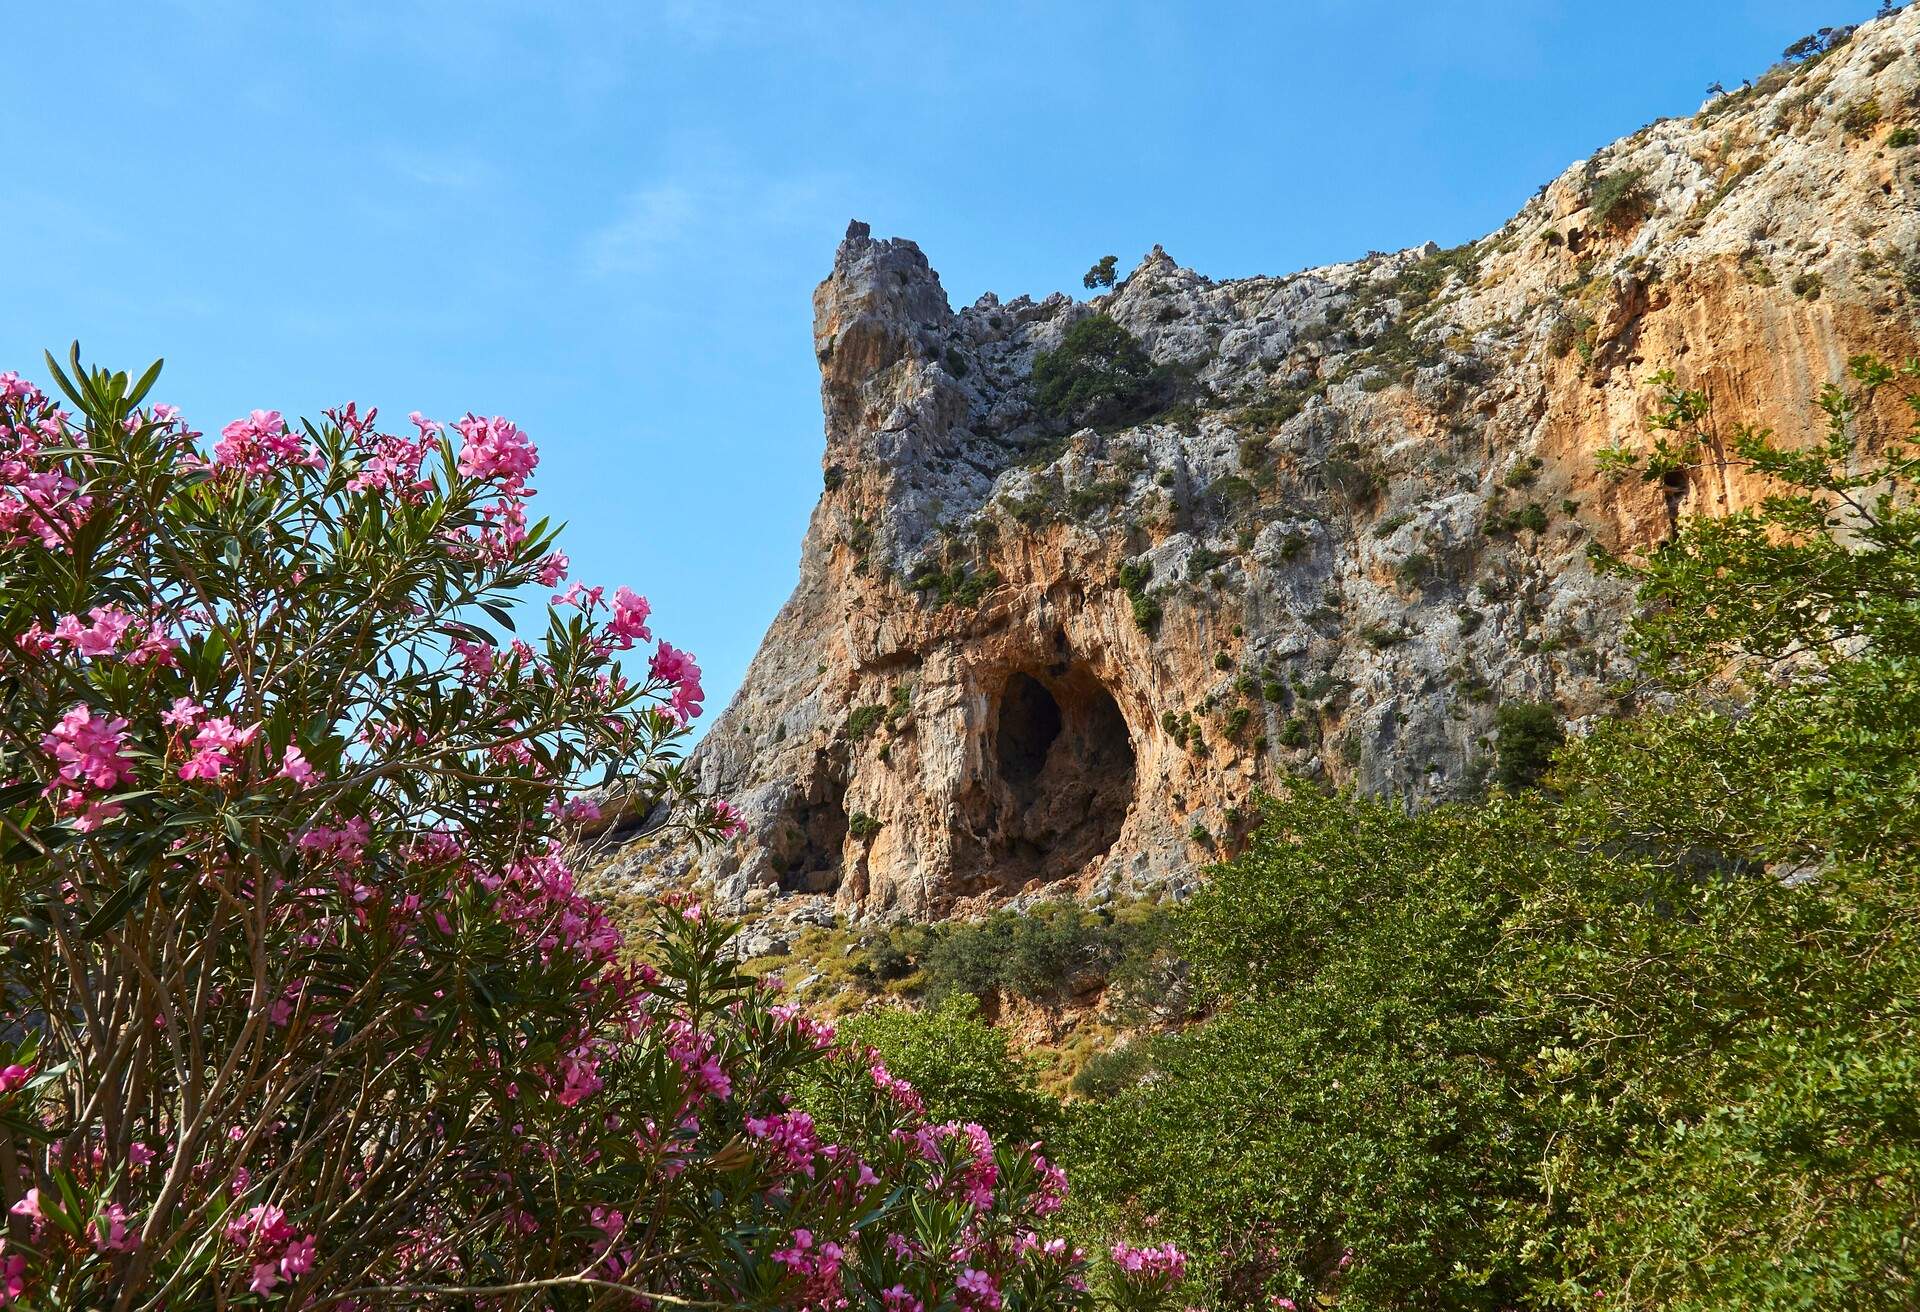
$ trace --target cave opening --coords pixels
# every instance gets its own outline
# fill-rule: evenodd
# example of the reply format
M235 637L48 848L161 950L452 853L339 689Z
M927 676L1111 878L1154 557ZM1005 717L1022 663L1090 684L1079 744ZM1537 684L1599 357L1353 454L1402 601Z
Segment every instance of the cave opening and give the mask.
M1109 851L1118 838L1133 800L1136 758L1126 720L1110 691L1088 670L1065 659L1042 669L1010 671L998 691L986 725L988 738L982 758L983 776L954 809L956 873L983 887L1016 887L1035 880L1046 882L1072 876Z
M1027 673L1016 672L1009 680L1001 702L995 733L996 757L1001 776L1018 792L1031 792L1032 786L1042 773L1051 750L1064 727L1059 703L1044 685Z
M841 854L850 825L845 803L848 769L843 747L831 753L817 753L807 777L787 802L785 822L772 835L767 848L783 892L831 892L838 886L841 876Z

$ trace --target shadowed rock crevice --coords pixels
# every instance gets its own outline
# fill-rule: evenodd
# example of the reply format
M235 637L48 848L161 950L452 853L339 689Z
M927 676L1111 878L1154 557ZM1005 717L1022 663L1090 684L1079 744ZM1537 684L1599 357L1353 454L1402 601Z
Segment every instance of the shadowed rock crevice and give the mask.
M1085 668L1063 663L1041 671L1016 670L1007 675L988 720L984 778L967 791L955 810L955 866L980 886L1009 888L1070 877L1111 850L1125 822L1135 789L1135 755L1127 724L1110 692Z
M847 836L849 821L845 803L847 784L847 762L844 748L836 752L816 753L813 767L802 788L792 798L768 853L783 891L827 892L840 883L842 850Z

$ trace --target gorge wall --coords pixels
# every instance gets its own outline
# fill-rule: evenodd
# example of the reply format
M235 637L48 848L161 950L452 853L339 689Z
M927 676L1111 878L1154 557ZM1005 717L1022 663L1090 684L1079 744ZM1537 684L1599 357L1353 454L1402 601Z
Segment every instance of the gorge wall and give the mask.
M1494 234L1450 251L1427 246L1277 277L1211 280L1156 249L1111 290L1087 300L986 297L955 311L921 249L853 223L813 301L825 423L824 488L802 547L799 584L694 761L704 783L744 809L749 836L698 858L694 873L731 907L805 894L853 915L937 915L1031 893L1182 891L1218 844L1230 842L1261 784L1289 772L1425 801L1480 787L1496 708L1511 700L1550 702L1570 725L1614 708L1631 673L1619 638L1632 598L1588 563L1589 543L1618 551L1659 541L1682 515L1721 513L1751 501L1757 489L1714 466L1663 483L1603 476L1595 454L1643 433L1654 370L1710 391L1717 415L1802 433L1815 395L1857 351L1910 355L1920 286L1920 148L1910 146L1920 74L1920 13L1868 23L1844 47L1633 134L1566 170ZM1037 408L1033 363L1088 315L1108 315L1142 344L1170 387L1160 412L1087 427L1052 420ZM686 861L640 844L616 855L608 874L635 887L688 875Z

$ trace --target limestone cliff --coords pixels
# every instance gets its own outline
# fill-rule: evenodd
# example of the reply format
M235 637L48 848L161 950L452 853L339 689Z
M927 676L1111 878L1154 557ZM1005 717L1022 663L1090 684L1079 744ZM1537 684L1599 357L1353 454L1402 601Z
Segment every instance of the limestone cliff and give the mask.
M823 491L802 547L799 583L696 760L703 781L744 808L752 833L700 870L733 904L808 891L857 914L931 914L1028 891L1181 890L1263 781L1290 771L1425 800L1476 786L1497 706L1510 698L1552 702L1571 723L1607 711L1628 668L1618 636L1631 599L1587 563L1590 542L1616 549L1658 541L1680 516L1738 507L1755 489L1712 469L1663 484L1603 477L1595 453L1641 433L1655 369L1712 392L1717 413L1800 432L1814 394L1858 351L1911 354L1920 281L1920 148L1909 148L1920 76L1920 12L1867 24L1840 50L1633 134L1555 178L1493 235L1452 251L1424 247L1281 276L1214 281L1155 251L1115 288L1088 301L985 298L956 312L919 247L852 225L813 301L826 435ZM1109 315L1142 343L1171 389L1151 418L1075 429L1038 411L1033 362L1092 314ZM611 869L634 879L658 856L633 851Z

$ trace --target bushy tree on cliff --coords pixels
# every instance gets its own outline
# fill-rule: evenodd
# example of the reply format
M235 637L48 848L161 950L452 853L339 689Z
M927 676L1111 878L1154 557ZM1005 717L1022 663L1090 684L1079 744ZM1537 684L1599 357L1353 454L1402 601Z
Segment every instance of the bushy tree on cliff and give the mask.
M536 448L511 422L470 415L449 427L417 416L397 435L351 405L297 426L266 410L227 424L209 450L171 407L145 401L154 381L80 366L53 374L71 412L14 374L0 374L0 1049L0 1305L107 1308L488 1306L962 1309L1086 1307L1082 1258L1038 1233L1065 1183L1034 1145L995 1145L977 1125L929 1122L912 1090L729 966L728 930L690 908L663 907L635 944L578 892L561 852L567 824L591 813L583 782L614 779L669 806L694 840L713 840L737 824L727 805L696 795L678 746L703 697L693 658L652 636L643 597L572 584L554 593L539 634L510 640L517 594L560 588L568 568L547 523L529 521ZM1180 1277L1177 1253L1120 1248L1108 1288L1118 1304L1155 1307ZM802 1067L834 1087L843 1139L826 1143L786 1094ZM642 675L619 663L649 648Z
M1135 421L1168 399L1172 386L1168 372L1155 366L1143 345L1123 326L1105 314L1090 314L1076 321L1066 332L1058 348L1037 354L1033 370L1036 401L1042 413L1056 420L1087 425Z
M1107 255L1100 258L1087 272L1083 277L1083 285L1086 289L1109 288L1115 284L1117 269L1117 256Z

